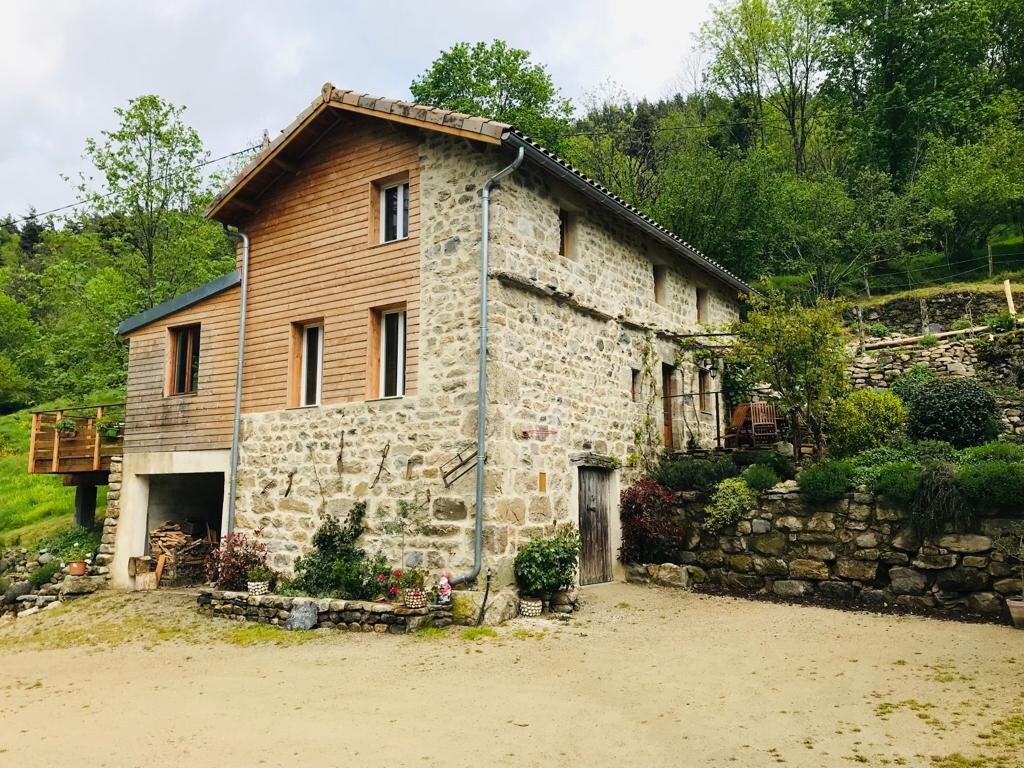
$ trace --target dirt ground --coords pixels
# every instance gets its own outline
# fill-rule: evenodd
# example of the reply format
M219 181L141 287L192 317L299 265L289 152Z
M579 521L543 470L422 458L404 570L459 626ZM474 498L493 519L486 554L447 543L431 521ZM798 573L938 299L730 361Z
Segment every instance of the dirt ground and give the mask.
M586 608L569 621L521 619L492 631L436 630L409 637L351 635L327 630L304 634L199 617L191 593L105 593L0 626L0 766L273 766L499 766L798 766L895 765L964 768L1024 766L1024 633L1005 627L781 605L614 583L585 589Z

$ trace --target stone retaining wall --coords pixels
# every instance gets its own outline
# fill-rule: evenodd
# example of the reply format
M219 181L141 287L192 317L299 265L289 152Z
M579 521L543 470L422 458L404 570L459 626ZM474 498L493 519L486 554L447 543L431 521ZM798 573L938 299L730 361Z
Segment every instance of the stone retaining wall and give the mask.
M1002 291L990 292L955 291L924 298L925 320L931 327L932 332L947 330L958 320L968 318L978 325L985 318L1006 310L1006 300ZM922 332L921 299L907 297L894 299L885 303L864 308L863 317L865 325L880 322L884 324L893 332L916 336ZM846 321L851 328L857 329L856 308L851 308L846 314ZM1024 294L1018 291L1013 298L1017 307L1024 306Z
M283 626L294 607L305 604L316 605L317 627L357 632L403 634L427 627L444 627L453 624L453 614L450 606L431 606L415 609L392 603L310 598L273 595L251 596L244 592L208 590L200 590L197 602L201 613L218 617Z
M893 606L925 612L948 612L1009 619L1004 597L1021 593L1019 571L992 548L992 537L1005 529L1009 521L992 518L982 519L979 533L950 533L932 541L921 541L909 525L906 512L871 494L855 493L831 504L815 505L807 503L795 488L784 487L765 492L758 507L735 526L716 535L693 532L687 549L677 552L671 564L628 566L628 580L679 586L708 582L738 591L765 592L788 598L856 603L881 608ZM680 510L686 520L696 522L703 517L703 502L690 498Z
M122 476L123 457L115 456L110 458L110 471L108 479L107 505L104 519L100 545L96 559L96 565L109 569L114 557L117 524L120 514L120 499Z
M847 376L854 390L869 387L885 389L916 365L925 364L941 377L979 377L991 383L1010 386L1016 389L1015 377L1006 366L993 368L980 362L972 338L957 338L927 348L916 345L880 349L860 354L847 368ZM1004 431L1024 435L1024 399L1009 397L998 397Z

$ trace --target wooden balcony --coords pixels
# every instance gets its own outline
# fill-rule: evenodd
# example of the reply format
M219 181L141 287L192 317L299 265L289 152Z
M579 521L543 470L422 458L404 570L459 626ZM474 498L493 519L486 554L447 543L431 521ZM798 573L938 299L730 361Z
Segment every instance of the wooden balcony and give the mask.
M90 480L104 484L110 469L110 458L122 454L125 404L113 403L33 412L30 441L28 473L67 475L66 483L73 484L76 476L91 475Z

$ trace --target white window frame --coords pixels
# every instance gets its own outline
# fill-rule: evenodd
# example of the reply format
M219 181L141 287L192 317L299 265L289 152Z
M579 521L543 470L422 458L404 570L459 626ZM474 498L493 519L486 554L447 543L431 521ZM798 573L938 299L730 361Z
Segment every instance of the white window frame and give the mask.
M408 203L409 183L407 179L380 187L379 195L380 243L384 244L408 239L408 225L406 213ZM396 232L397 237L392 240L387 240L385 235L386 229L386 193L393 189L398 189Z
M379 359L379 398L384 399L394 399L404 397L405 393L405 355L407 314L404 308L381 311L379 317L379 334L380 338ZM397 315L401 317L398 329L398 353L397 357L398 373L396 391L396 395L385 395L386 364L386 343L387 339L386 326L386 318L391 315Z
M299 407L305 407L320 406L322 395L324 327L322 323L312 323L302 326L300 363L301 369L301 375L299 397ZM308 368L307 361L308 339L308 330L315 327L319 330L318 341L317 376L316 399L314 403L305 402L307 388L307 374Z

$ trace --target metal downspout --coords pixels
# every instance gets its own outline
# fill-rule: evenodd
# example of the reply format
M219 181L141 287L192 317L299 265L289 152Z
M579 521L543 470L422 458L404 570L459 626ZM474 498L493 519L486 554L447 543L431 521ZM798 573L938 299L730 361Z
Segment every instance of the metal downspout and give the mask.
M228 510L227 531L234 531L237 488L237 479L240 427L242 382L247 301L247 288L250 244L248 236L242 231L233 232L224 224L224 230L228 237L242 241L242 262L241 273L238 340L237 348L233 427L230 457L230 473L229 486L230 490Z
M518 168L524 159L524 148L520 147L514 161L485 182L482 189L482 218L480 276L480 306L477 422L474 553L474 564L469 572L453 578L450 583L456 585L474 581L480 573L482 560L484 482L487 382L486 362L488 342L489 220L489 204L491 188Z

